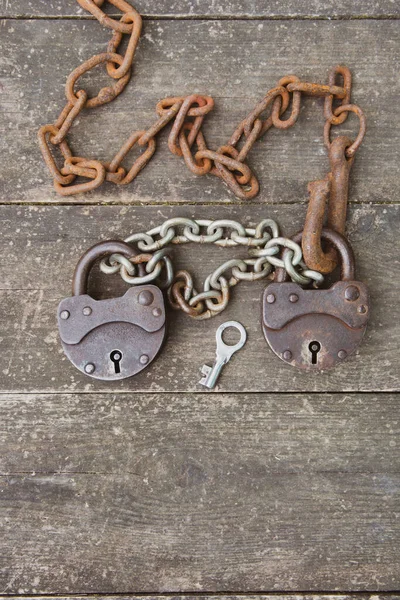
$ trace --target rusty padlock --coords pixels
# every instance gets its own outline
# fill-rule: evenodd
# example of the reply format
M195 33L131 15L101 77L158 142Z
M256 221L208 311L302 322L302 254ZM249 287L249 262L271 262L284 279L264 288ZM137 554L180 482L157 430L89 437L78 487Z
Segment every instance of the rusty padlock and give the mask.
M341 235L329 229L322 229L322 238L328 241L338 250L341 260L341 280L335 283L328 289L304 289L297 284L286 281L287 277L284 269L277 270L276 280L267 287L263 295L262 326L265 337L271 348L278 357L288 364L308 371L328 369L342 361L358 347L364 335L369 315L369 299L367 287L364 283L355 280L355 264L353 251L347 240ZM297 243L301 242L301 232L292 239Z
M107 241L94 245L80 259L74 273L72 290L73 296L62 300L58 308L58 325L63 348L66 355L76 368L90 377L108 381L124 379L140 372L152 362L160 350L166 334L166 320L163 294L159 288L153 285L132 286L122 297L97 301L87 294L87 284L90 271L95 261L108 254L119 253L129 258L137 253L127 244L119 241Z

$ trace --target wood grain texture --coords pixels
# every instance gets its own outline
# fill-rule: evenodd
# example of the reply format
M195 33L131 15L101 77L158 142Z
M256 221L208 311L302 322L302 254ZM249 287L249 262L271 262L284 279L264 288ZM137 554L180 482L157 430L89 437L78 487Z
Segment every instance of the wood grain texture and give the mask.
M338 593L331 594L307 593L301 593L281 594L277 593L271 594L245 594L245 600L347 600L355 600L361 597L365 600L399 600L400 595L386 592L385 593L373 594L366 593L361 595L356 593L346 593L342 594ZM57 598L57 600L81 600L84 598L88 600L96 600L100 596L104 600L116 600L119 598L122 600L138 600L139 598L145 600L154 600L154 596L128 594L118 595L98 595L92 596L88 595L82 596L77 595L65 596L41 596L36 594L33 596L14 596L10 595L4 596L0 595L0 598L7 598L7 600L21 600L21 598L35 598L35 600L44 600L47 598ZM243 600L243 594L220 594L216 595L208 594L202 594L203 600ZM193 594L175 594L173 595L163 594L163 598L167 600L193 600Z
M269 216L278 220L286 234L292 234L301 227L306 208L298 206L264 207L253 205L244 207L46 207L23 207L3 206L0 211L2 234L0 241L1 255L7 258L0 264L2 349L3 367L0 372L0 388L4 391L113 391L132 390L150 392L200 390L198 383L201 365L214 360L216 327L228 319L240 320L248 330L249 341L225 368L218 389L222 391L398 391L400 387L400 334L398 269L400 206L360 206L351 208L347 229L357 257L358 277L369 285L372 307L369 328L358 353L330 372L305 374L287 366L273 355L262 336L260 324L260 297L265 286L264 282L242 283L233 290L231 303L228 309L212 321L196 322L181 313L171 312L168 340L160 356L149 368L134 378L111 384L94 381L80 374L63 355L57 333L56 312L59 301L70 294L71 279L76 262L83 251L101 239L120 238L162 223L167 218L177 215L201 218L233 218L252 226ZM188 268L194 273L198 288L207 275L231 256L248 256L245 250L229 250L212 247L191 244L173 249L175 268ZM126 288L118 277L95 277L89 291L97 298L121 294Z
M295 395L253 394L249 395L167 394L57 394L1 395L0 404L1 475L0 480L1 525L0 552L0 589L3 594L125 593L242 591L343 590L381 591L398 589L400 581L398 554L400 531L398 525L400 496L398 394L303 394Z
M213 95L217 106L204 127L209 146L217 149L229 136L237 123L281 76L293 72L307 80L325 81L329 69L336 63L347 63L354 75L353 100L365 109L369 130L352 172L348 232L357 256L358 276L369 284L373 308L366 338L356 355L331 372L306 376L284 365L268 349L260 329L260 296L265 284L242 284L234 289L230 308L214 320L197 324L181 314L171 313L167 345L155 363L138 377L109 385L81 376L62 354L54 318L59 300L70 293L71 274L81 252L99 240L145 230L173 216L235 218L248 225L273 216L289 235L302 226L308 181L324 176L329 168L322 142L322 100L306 100L297 127L287 132L272 132L256 145L248 160L262 183L257 202L242 205L215 177L196 178L166 148L166 135L161 136L157 155L135 183L121 189L108 184L88 195L63 200L55 193L36 144L38 126L54 120L65 103L64 82L70 71L94 53L103 52L110 34L79 9L75 0L0 0L0 37L3 50L0 60L0 225L0 346L3 364L0 370L0 598L68 598L117 600L149 600L160 593L165 600L189 600L197 594L211 600L261 600L400 600L399 546L400 456L398 406L400 385L399 237L398 172L400 142L398 4L387 0L361 2L209 0L139 0L134 5L146 18L132 81L125 93L111 105L83 115L70 137L75 153L109 160L132 130L145 128L154 121L156 102L163 96L199 92ZM244 323L249 342L224 370L215 394L209 396L198 384L200 366L214 359L216 327L231 317ZM229 256L247 253L192 245L173 249L175 265L192 269L198 282ZM94 272L89 289L95 297L106 297L126 290L119 278L101 278ZM104 84L98 69L82 81L91 94ZM354 135L358 124L352 118L342 132Z
M353 168L350 198L354 203L398 202L397 169L400 149L399 106L400 83L397 68L400 58L397 21L366 20L346 21L207 21L151 20L146 22L136 59L133 79L125 92L110 105L84 114L71 132L70 141L73 151L79 155L109 160L133 130L147 128L155 120L155 105L161 97L202 91L215 97L216 108L207 119L205 133L210 147L216 149L227 140L238 123L283 75L294 72L305 80L325 82L330 67L343 62L350 66L354 77L353 98L367 113L368 133ZM65 103L64 83L71 70L93 54L104 51L110 33L93 21L66 20L48 21L4 20L1 31L5 52L1 65L0 86L2 103L0 152L7 158L0 166L0 203L117 203L126 204L215 203L238 202L237 198L214 176L196 177L190 173L180 158L171 154L166 145L166 133L161 136L158 150L151 163L132 184L120 187L106 184L90 194L60 199L55 191L39 150L36 137L39 126L54 121ZM248 160L261 182L260 203L295 203L306 199L307 182L326 175L328 163L322 139L323 122L322 99L306 99L298 124L288 131L270 131L253 149ZM97 68L84 81L84 87L93 94L106 80ZM352 116L342 132L354 135L359 125Z
M139 465L138 453L144 452L149 460L163 460L179 450L181 458L192 453L201 461L201 447L215 465L237 459L245 462L257 456L263 462L266 472L283 474L328 472L343 473L397 474L400 469L400 456L398 408L399 396L395 394L343 394L220 394L214 397L205 392L194 395L190 393L168 394L103 393L97 394L1 394L0 471L1 475L80 474L121 475L132 472L134 461ZM139 467L141 475L146 473Z
M360 18L383 17L397 18L400 13L399 7L396 3L389 0L366 0L361 3L356 0L338 0L334 3L330 3L319 0L309 0L305 2L299 2L295 0L282 0L278 2L271 0L254 0L250 2L246 0L194 0L164 0L160 2L156 0L133 0L132 4L143 16L154 17L197 18L201 17L234 18L277 18L321 17L330 18L356 17ZM17 18L26 17L53 17L57 18L83 16L87 14L74 0L63 2L55 0L2 0L0 7L0 16ZM115 9L105 6L106 11L110 13Z
M355 600L360 597L364 600L399 600L400 596L395 593L384 592L384 593L375 594L363 593L362 595L357 593L336 593L332 594L326 593L295 593L281 594L277 593L269 594L262 593L252 594L247 594L244 596L245 600L348 600ZM145 600L154 600L154 596L129 594L117 595L110 595L102 594L93 596L89 595L81 596L77 595L59 596L50 595L42 596L36 594L33 596L14 596L10 595L4 596L0 595L0 598L7 598L7 600L21 600L21 598L35 598L35 600L44 600L47 598L57 598L57 600L81 600L84 598L88 600L96 600L100 595L103 600L116 600L119 598L122 600L138 600L139 598ZM203 600L243 600L243 594L231 594L214 595L210 594L202 594ZM177 594L171 595L167 594L163 594L163 598L167 600L192 600L195 594Z

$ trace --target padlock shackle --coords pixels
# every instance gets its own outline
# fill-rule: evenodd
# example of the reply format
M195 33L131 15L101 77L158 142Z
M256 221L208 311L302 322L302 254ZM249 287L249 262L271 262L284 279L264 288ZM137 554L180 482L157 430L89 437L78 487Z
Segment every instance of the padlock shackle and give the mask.
M339 233L333 230L327 228L323 228L321 234L321 238L330 242L333 247L338 251L341 259L341 280L346 281L351 281L355 279L355 259L352 247L347 239ZM275 282L285 282L288 278L286 270L282 268L277 268L276 273ZM303 232L301 231L291 238L294 242L301 244ZM284 256L290 249L285 248L283 254Z
M79 296L87 293L88 280L91 269L95 261L107 255L118 253L123 255L129 258L137 255L137 252L127 243L117 240L109 240L96 244L87 250L82 256L76 266L73 277L72 286L72 296Z

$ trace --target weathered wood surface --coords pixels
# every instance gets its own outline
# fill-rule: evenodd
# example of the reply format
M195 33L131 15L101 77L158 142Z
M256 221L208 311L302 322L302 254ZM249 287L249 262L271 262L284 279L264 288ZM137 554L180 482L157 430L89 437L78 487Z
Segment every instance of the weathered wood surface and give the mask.
M360 597L364 600L399 600L400 596L396 594L384 592L386 593L363 593L362 596L357 593L347 593L343 594L337 593L332 594L302 593L280 594L276 593L270 594L261 593L253 594L246 594L245 597L241 594L202 594L201 597L205 600L244 600L278 600L355 600ZM154 600L154 596L128 594L118 595L92 595L79 596L75 595L61 596L57 596L57 600L83 600L83 598L90 600L96 600L100 597L104 600ZM171 595L162 593L162 597L166 600L192 600L195 594L177 594ZM21 600L21 598L29 598L33 596L13 596L9 595L5 596L0 596L0 598L7 598L7 600ZM49 598L54 598L55 596L47 596L34 595L35 600L45 600Z
M218 395L198 394L183 394L36 394L0 396L1 498L0 578L2 594L67 593L191 592L280 590L356 590L373 591L398 589L400 577L398 556L400 529L398 525L400 492L398 396L387 394Z
M181 314L171 313L168 342L156 362L139 376L111 386L82 377L63 356L54 319L59 299L69 294L72 271L81 252L99 240L147 229L172 216L237 218L249 225L272 215L289 235L301 227L304 218L307 181L326 175L328 164L322 142L322 101L307 99L296 127L287 132L274 131L256 145L248 160L262 183L257 202L241 205L217 179L195 177L166 149L166 135L161 136L158 153L136 182L122 189L107 185L88 195L63 200L54 192L36 143L38 126L55 120L64 103L64 81L71 70L94 53L103 51L110 34L80 11L75 0L0 0L0 37L3 50L0 60L0 204L0 270L0 331L3 366L0 370L0 596L54 594L163 594L165 600L202 593L205 600L239 600L232 592L282 592L278 595L245 596L251 600L353 600L353 594L314 595L312 591L364 591L363 598L399 600L400 577L399 554L400 541L399 512L400 483L398 393L400 388L399 239L398 172L399 154L398 3L389 1L283 2L138 0L136 7L147 17L134 68L134 78L125 93L111 105L84 115L70 137L73 150L88 157L110 158L131 131L153 123L155 104L161 97L198 91L214 96L217 106L204 127L209 146L215 149L229 137L235 125L282 75L293 72L308 80L324 81L331 65L345 62L354 72L353 100L365 108L369 132L353 168L348 229L358 259L358 276L370 286L373 308L367 335L357 355L327 374L304 375L284 365L269 350L260 331L260 296L264 283L242 284L233 290L232 306L215 320L197 324ZM210 397L198 384L200 365L214 359L216 326L231 317L247 326L248 343L224 370L217 392ZM200 248L193 245L174 249L175 265L192 269L198 282L228 257L246 251ZM93 274L90 290L99 298L125 290L118 278L105 279ZM83 84L91 93L102 87L97 69ZM358 125L353 118L342 132L354 133ZM35 206L42 203L78 206ZM308 595L288 593L308 589ZM200 206L231 203L236 206Z
M264 594L246 594L245 600L345 600L355 600L360 597L360 594L354 593L349 593L341 594L337 593L331 594L302 593L290 594ZM124 600L154 600L154 596L127 594L122 595L101 595L103 600L115 600L119 599ZM399 600L400 595L385 592L380 594L375 593L371 594L366 593L362 595L363 600ZM210 594L202 594L203 600L242 600L244 595L234 594L227 595L223 594L214 595ZM82 596L77 596L70 595L66 596L57 596L58 600L81 600L85 598L88 600L97 600L99 595L92 596L88 595ZM177 594L171 595L163 594L164 600L175 600L178 598L181 600L191 600L194 595ZM21 596L0 596L0 598L7 598L7 600L20 600ZM49 596L35 595L35 600L46 600ZM49 597L54 598L54 595Z
M147 128L155 119L155 105L161 97L198 91L212 95L216 102L215 111L206 118L205 131L209 146L214 149L225 143L238 123L283 75L294 72L306 80L325 82L330 67L343 61L352 69L354 77L353 98L367 113L368 133L354 165L350 198L353 203L398 202L398 169L400 146L400 131L396 124L400 119L398 66L400 59L397 21L368 20L312 21L206 21L146 21L135 63L133 79L125 92L109 106L85 113L71 132L70 141L73 151L79 155L109 160L133 130ZM93 54L103 52L110 33L94 21L62 20L53 21L4 20L0 31L5 53L1 63L2 106L0 152L6 158L0 166L0 202L52 203L60 202L38 148L36 136L39 126L54 121L65 104L64 83L71 70ZM297 125L288 131L271 131L255 146L248 159L261 183L260 203L298 202L306 199L307 182L327 174L328 163L322 139L323 122L322 100L306 99ZM63 203L202 203L239 202L215 176L196 177L189 172L182 160L168 151L165 133L160 139L158 150L152 161L133 183L122 187L107 184L90 194L61 199ZM106 81L97 69L85 80L84 87L92 93ZM358 126L356 118L351 117L343 131L354 136Z
M218 390L245 391L400 391L400 333L398 260L400 251L400 207L376 205L352 207L349 217L349 232L357 257L358 277L369 285L372 305L370 325L358 353L333 370L325 373L305 374L290 368L273 355L263 338L260 325L260 298L265 282L242 283L232 290L232 301L227 310L211 321L195 322L185 315L171 311L168 340L161 354L149 368L134 378L111 384L94 381L79 373L62 354L56 326L56 312L59 301L69 295L73 270L81 253L100 239L119 238L160 224L169 217L178 215L202 218L234 218L250 226L267 217L278 219L287 235L300 229L306 207L250 205L245 207L121 207L23 207L3 206L0 211L2 226L0 279L2 289L1 318L3 367L0 372L0 389L4 391L106 391L139 390L145 392L202 390L198 383L201 365L215 358L215 330L220 323L233 318L242 322L248 330L248 342L225 368ZM200 288L207 274L230 257L248 255L245 249L230 250L207 246L191 244L172 249L176 268L190 268ZM94 297L121 294L126 287L118 276L104 277L89 288Z
M356 0L337 0L333 3L329 3L322 0L309 0L305 2L299 2L295 0L282 0L278 2L270 0L217 0L162 0L132 0L132 4L144 16L197 18L202 17L225 18L279 18L314 17L337 18L350 17L365 18L397 18L400 14L399 4L390 0L366 0L361 3ZM56 0L2 0L0 4L0 16L17 18L26 17L81 17L87 14L78 4L75 0L62 1ZM105 5L106 12L113 13L114 9Z

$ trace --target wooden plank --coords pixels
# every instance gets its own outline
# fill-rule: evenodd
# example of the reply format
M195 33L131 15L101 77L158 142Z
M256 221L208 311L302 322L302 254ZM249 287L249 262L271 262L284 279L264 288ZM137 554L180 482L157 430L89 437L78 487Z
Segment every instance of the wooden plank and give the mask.
M4 395L0 398L1 461L0 492L2 535L0 541L0 578L2 594L154 593L158 592L291 591L379 591L399 589L400 580L398 557L400 530L398 526L400 485L397 405L399 395L377 394L221 395L213 402L207 394L134 394L112 395L108 394Z
M342 594L338 593L332 594L299 593L291 594L246 594L245 600L343 600L354 600L360 597L358 593L350 593ZM139 598L145 600L154 600L154 596L126 594L122 596L118 595L109 595L97 594L94 596L87 595L83 596L44 596L34 595L35 599L40 600L44 600L48 598L57 598L57 600L81 600L84 598L90 600L96 600L100 596L105 600L115 600L120 597L123 600L135 600ZM209 594L203 596L204 600L239 600L243 599L243 595L239 594L231 594L227 595L219 594L215 595ZM173 595L163 594L163 598L167 600L175 600L177 597L180 600L191 600L194 595L176 594ZM388 600L399 600L399 595L390 593L383 593L379 597L383 596ZM376 600L376 594L369 594L367 593L362 595L363 599L368 600ZM7 600L20 600L26 596L0 596L0 598L7 598Z
M305 215L305 207L248 205L240 207L80 207L72 206L44 207L2 206L1 211L2 235L0 241L1 255L5 257L0 266L0 280L2 288L1 319L3 367L0 372L0 389L4 391L111 391L115 393L127 390L150 392L200 390L198 383L201 365L214 359L216 327L228 319L240 320L248 330L249 341L225 369L218 388L222 391L398 391L400 387L400 345L399 286L396 258L399 254L400 207L376 205L352 207L349 216L349 233L357 256L358 277L369 285L372 304L370 326L358 353L330 372L314 374L304 374L287 366L273 355L262 336L260 325L260 296L265 286L264 282L242 283L233 290L230 307L212 321L195 322L181 313L171 312L168 341L160 356L149 368L136 377L112 385L94 381L80 374L64 357L59 343L55 316L59 301L70 294L71 277L78 258L84 250L101 239L125 237L131 233L146 230L173 216L204 218L232 218L251 226L268 217L276 218L287 235L300 228ZM193 273L200 289L207 274L230 257L247 255L246 251L188 244L173 249L175 268L189 268ZM96 276L89 290L96 298L121 294L125 288L118 276L100 279Z
M399 475L320 474L314 476L298 474L251 477L240 476L239 469L232 469L222 492L217 474L210 473L211 483L201 483L204 467L189 459L179 475L161 465L169 480L155 484L150 473L148 483L134 475L108 476L100 475L18 476L0 477L3 511L5 520L2 565L4 588L12 593L33 588L43 593L152 592L226 591L271 590L293 591L300 589L335 591L340 589L374 591L397 589L399 584L398 561L398 513Z
M283 17L296 18L312 17L339 18L348 17L369 18L386 17L397 18L400 13L398 5L390 0L366 0L361 4L355 0L338 0L334 3L327 3L320 0L310 0L306 2L299 2L295 0L282 0L278 3L264 0L221 0L217 3L212 0L203 0L197 3L190 0L169 0L161 2L154 0L133 0L132 4L143 16L150 17L200 18L198 17L225 18L279 18ZM5 0L0 10L0 16L16 18L27 17L51 17L56 18L81 16L86 14L74 0L61 3L55 0ZM112 12L112 8L106 7L107 12Z
M195 21L146 21L134 69L134 78L127 90L111 105L84 114L70 136L71 148L79 155L109 160L132 130L146 128L155 120L155 104L161 97L198 91L213 95L217 105L204 127L209 147L217 148L228 139L236 125L283 75L294 72L306 80L325 81L330 67L345 60L354 74L354 100L365 109L368 122L368 134L356 160L352 175L351 200L358 203L397 202L397 170L400 148L400 131L393 124L400 120L398 64L400 60L397 22L377 20L335 21ZM239 202L215 176L196 177L190 173L180 158L171 154L166 146L166 135L161 136L159 148L152 162L131 185L119 187L107 184L90 194L61 199L54 190L37 145L36 134L40 125L54 121L65 102L63 86L70 71L94 53L103 52L110 33L93 21L12 21L4 20L2 30L5 58L1 68L2 102L0 152L9 158L0 165L0 202L68 203L210 203ZM258 203L298 202L307 199L307 182L326 175L328 163L322 140L323 120L321 99L307 99L296 127L286 131L270 131L251 152L249 160L262 185ZM102 85L97 70L83 84L91 93ZM359 125L352 116L342 132L354 135Z
M193 394L189 393L114 394L108 393L39 394L0 394L1 436L0 474L5 475L122 475L134 471L139 477L150 467L140 462L163 461L176 452L177 461L191 455L222 467L239 451L238 462L261 461L269 474L320 473L328 471L333 473L398 474L400 466L400 423L397 417L399 395L383 393L295 394L220 394L211 400L208 393ZM138 470L132 469L136 461Z
M260 594L246 594L245 600L343 600L354 600L360 597L358 593L350 594L342 594L338 593L332 594L314 594L310 593L282 594ZM155 596L137 595L134 594L114 595L97 594L94 596L87 595L83 596L40 596L35 594L34 598L38 600L44 600L47 598L56 598L59 600L81 600L86 597L89 600L95 600L100 596L105 600L115 600L120 597L123 600L135 600L139 599L148 600L153 600ZM202 594L203 600L239 600L243 599L243 594L231 594L227 595L223 594ZM175 600L177 597L180 600L192 600L193 594L175 594L172 596L168 594L163 594L163 598L167 600ZM399 600L400 596L397 594L386 593L380 594L379 597L384 597L388 600ZM7 598L7 600L20 600L26 596L0 596L0 598ZM376 594L367 594L362 595L363 599L368 600L376 600Z
M361 596L356 593L347 593L343 594L339 593L329 594L303 593L279 594L275 593L271 594L245 594L245 600L345 600L355 600ZM95 594L97 595L73 596L43 596L35 595L34 598L38 600L44 600L48 598L57 598L57 600L81 600L84 598L90 600L95 600L100 597L105 600L115 600L120 597L123 600L154 600L154 596L128 594L120 595L111 595ZM203 600L243 600L243 594L231 594L227 595L223 594L202 594ZM164 594L162 596L167 600L192 600L193 594L176 594L172 595ZM383 597L388 600L399 600L400 596L396 594L389 593L379 594L379 598ZM362 593L363 600L376 600L376 594ZM20 600L26 596L0 596L0 598L7 598L7 600Z

